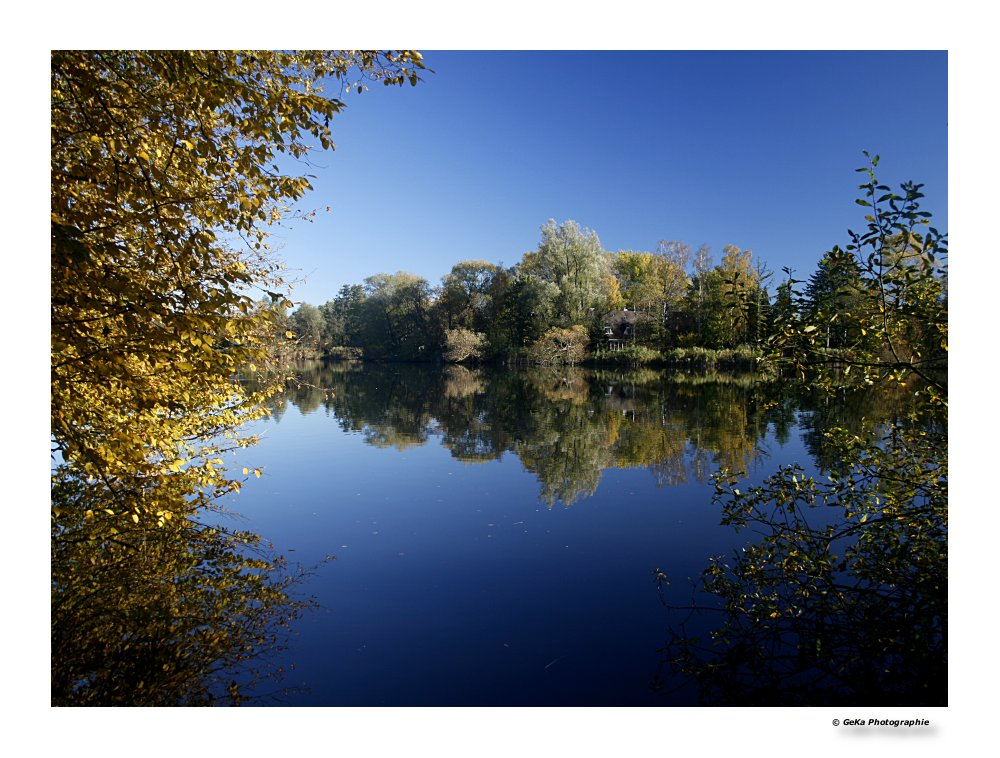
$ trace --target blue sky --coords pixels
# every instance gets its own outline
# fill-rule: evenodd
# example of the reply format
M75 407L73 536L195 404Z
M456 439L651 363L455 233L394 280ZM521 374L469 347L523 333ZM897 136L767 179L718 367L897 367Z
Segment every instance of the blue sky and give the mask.
M311 224L298 224L275 235L279 255L298 279L292 299L318 304L334 297L341 286L380 272L411 271L435 283L459 260L480 259L511 265L539 244L539 227L550 218L574 221L597 232L606 249L655 250L658 240L682 240L693 246L708 243L718 261L726 243L750 249L779 274L784 265L807 277L825 250L847 241L846 229L863 227L863 211L855 203L864 149L881 155L880 178L892 186L909 179L925 183L926 205L939 229L947 229L947 54L943 52L719 52L564 52L423 52L430 72L416 88L373 88L347 98L348 107L333 123L337 151L318 155L308 171L317 177L303 207L326 208Z
M995 25L973 4L848 0L825 6L786 2L686 4L620 3L613 7L514 0L476 24L470 6L322 4L233 13L233 5L180 0L166 13L157 7L102 1L58 9L37 5L19 9L23 29L11 41L7 95L33 113L30 130L18 119L9 120L10 157L21 181L8 184L11 208L21 208L25 182L30 186L30 224L12 223L11 274L31 282L7 299L11 313L30 313L29 324L44 324L48 300L48 257L36 248L48 233L49 50L67 48L418 47L437 72L416 88L365 93L333 124L339 150L322 156L309 206L333 205L333 212L284 234L279 255L310 278L294 296L318 304L333 296L341 284L403 267L436 282L457 259L482 257L512 264L539 242L538 227L548 218L571 218L598 231L606 248L650 248L663 237L750 247L772 265L808 268L863 217L854 201L862 148L880 152L883 178L894 184L910 178L927 183L927 207L946 230L946 112L950 105L955 255L951 277L954 330L953 499L952 569L954 590L951 706L931 713L935 732L912 747L915 755L940 754L944 739L973 745L988 729L986 678L967 675L981 669L989 623L980 596L995 533L989 526L991 446L983 441L991 374L973 346L985 344L998 273L991 253L993 194L986 190L996 175L992 74L996 66ZM827 731L834 708L790 719L786 709L719 714L690 708L681 716L620 709L596 725L591 712L565 709L545 713L538 730L524 730L524 713L511 716L516 728L497 731L493 713L394 712L397 730L386 732L382 713L364 712L285 724L289 710L252 713L253 729L217 729L190 723L172 733L221 748L311 749L336 726L338 744L411 747L425 739L444 755L458 755L456 740L493 756L531 744L586 756L665 745L703 744L706 734L740 752L777 734L827 756L844 750L846 734ZM40 507L13 509L15 531L32 536L15 545L15 557L37 580L12 583L13 605L27 610L31 656L18 656L11 677L21 683L19 703L46 703L47 630L49 433L45 332L12 327L13 354L29 356L30 377L9 371L5 387L17 392L12 429L31 431L38 444L8 437L12 495ZM435 47L703 48L890 47L948 50L952 92L946 92L945 53L593 53L587 66L573 64L568 54L434 53ZM65 734L76 754L97 754L71 730L53 722L50 743ZM851 751L869 756L885 750L886 739L852 740ZM126 736L146 735L154 725L153 713L125 724ZM178 752L168 733L152 753ZM858 716L887 715L869 708Z

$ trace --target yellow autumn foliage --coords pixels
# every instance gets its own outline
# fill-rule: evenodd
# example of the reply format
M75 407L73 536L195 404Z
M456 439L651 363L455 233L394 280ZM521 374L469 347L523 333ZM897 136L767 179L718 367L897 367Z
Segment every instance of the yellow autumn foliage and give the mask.
M345 106L322 93L323 79L354 86L356 78L379 79L391 84L414 80L421 58L414 52L214 52L210 51L118 52L53 51L51 63L52 299L52 435L63 464L58 468L102 487L112 510L146 519L173 506L155 496L165 479L182 479L187 492L218 494L232 485L211 462L225 448L250 442L227 434L262 414L262 392L247 393L235 377L243 367L266 367L272 311L254 302L266 292L277 304L286 304L280 264L271 256L267 243L269 228L287 218L293 205L310 187L307 178L280 169L281 155L302 159L312 147L331 148L330 119Z
M204 508L244 483L225 467L224 453L255 441L240 429L266 413L263 401L281 382L263 379L272 363L267 350L277 328L275 311L290 306L280 264L268 248L268 233L286 220L311 184L293 170L311 149L332 148L330 121L345 104L323 93L323 86L363 88L366 82L416 83L422 60L416 52L316 51L71 51L51 54L51 363L52 515L52 704L185 704L211 702L224 690L234 703L243 698L236 683L217 679L254 656L255 646L272 643L274 624L287 623L303 605L290 601L282 565L255 536L204 523ZM242 383L253 376L253 392Z

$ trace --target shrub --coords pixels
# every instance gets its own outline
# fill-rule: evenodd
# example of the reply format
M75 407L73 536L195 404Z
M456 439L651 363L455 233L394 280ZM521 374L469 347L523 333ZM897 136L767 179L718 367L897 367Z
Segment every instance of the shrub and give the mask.
M586 347L589 342L587 331L584 326L576 325L569 328L562 328L554 327L545 332L529 349L529 356L532 362L549 365L554 364L574 364L580 362L586 355Z
M446 345L444 355L446 361L457 363L468 360L480 360L483 356L487 343L485 334L463 328L447 329L445 335Z

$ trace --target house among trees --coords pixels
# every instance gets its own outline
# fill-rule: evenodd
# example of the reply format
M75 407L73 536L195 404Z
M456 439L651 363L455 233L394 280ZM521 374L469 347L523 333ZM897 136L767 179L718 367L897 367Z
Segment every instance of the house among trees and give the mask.
M602 318L604 336L608 349L614 351L635 344L637 327L642 324L653 320L650 314L623 309L609 312Z

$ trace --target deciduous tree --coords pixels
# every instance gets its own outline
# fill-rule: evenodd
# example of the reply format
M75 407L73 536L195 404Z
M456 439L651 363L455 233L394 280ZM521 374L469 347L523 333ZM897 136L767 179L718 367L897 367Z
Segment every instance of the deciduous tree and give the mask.
M432 289L425 279L413 274L401 271L394 274L378 274L364 279L365 296L363 312L361 340L366 353L380 358L426 359L435 353L442 338L431 318Z
M459 363L469 360L480 360L485 354L486 338L484 334L463 328L445 330L445 344L444 359L450 362Z
M101 676L115 676L114 658L131 656L135 639L119 622L129 617L127 593L146 593L161 599L155 618L167 625L187 607L172 594L149 589L162 581L183 586L185 572L199 572L209 589L254 568L197 519L202 508L240 487L242 479L227 472L221 455L229 448L252 443L238 428L266 412L262 400L277 384L248 392L237 376L263 368L275 326L272 309L257 307L256 296L277 307L288 307L280 264L268 250L269 228L294 216L292 208L311 187L307 177L288 169L312 149L333 147L330 123L345 103L322 92L324 86L363 88L366 82L415 83L423 63L416 52L71 51L51 53L51 432L54 448L52 499L53 601L63 630L73 627L73 613L88 618L83 626L104 637L74 649L81 636L64 636L53 655L53 686L60 684L59 701L86 700L85 691L101 691ZM233 603L222 592L200 606L205 626L228 617L237 622L254 607L276 610L287 597L249 592ZM135 559L126 590L81 579L116 576L115 564ZM157 553L172 556L164 574L138 568L142 559L157 564ZM226 572L212 573L212 555L228 555ZM253 634L228 638L240 646ZM200 548L184 553L196 535Z
M499 267L489 262L478 260L468 260L456 263L443 279L441 297L448 328L462 327L476 331L484 331L488 323L488 317L491 301L490 291L493 279Z
M162 502L154 494L165 478L186 478L191 493L218 493L233 486L220 471L218 438L261 413L260 397L247 395L233 378L237 370L257 367L267 358L262 349L269 327L265 311L255 309L252 297L262 292L283 303L281 265L268 253L268 228L283 221L310 186L307 177L288 174L277 165L279 154L302 159L313 146L332 147L330 121L345 105L321 92L324 80L356 86L373 77L388 83L415 82L421 58L413 52L113 52L57 51L52 53L52 435L61 458L58 475L79 476L107 490L107 505L127 523L157 524L179 504Z
M719 620L708 646L680 630L665 649L670 666L699 683L704 702L717 704L828 705L864 702L874 705L947 705L948 661L948 501L946 237L929 224L929 214L919 210L920 184L905 183L899 195L874 178L878 157L870 158L859 204L869 209L865 233L850 232L851 243L826 255L827 267L860 271L864 297L839 304L840 311L821 306L797 315L790 306L791 277L783 287L777 334L772 339L770 360L805 377L816 390L829 392L850 382L880 388L905 386L914 404L908 415L881 426L878 438L864 438L843 427L828 429L822 438L829 451L825 468L814 474L795 464L783 468L758 485L744 489L736 472L723 470L716 476L717 502L722 506L723 522L758 536L730 556L718 556L701 575L702 603L667 602L685 613L710 606ZM833 358L827 350L825 328L837 314L868 339L851 342ZM654 572L662 590L670 581L664 572Z
M565 327L582 323L587 319L589 309L602 307L608 299L607 283L610 271L607 258L596 233L587 229L582 229L572 220L559 225L551 219L541 228L542 239L537 251L525 254L521 267L524 272L553 287L556 323Z
M587 331L583 326L577 325L569 328L553 327L546 331L538 341L531 346L530 355L533 361L543 364L576 364L583 360L586 354L586 347L589 342Z

